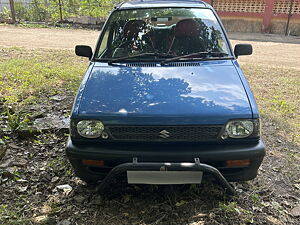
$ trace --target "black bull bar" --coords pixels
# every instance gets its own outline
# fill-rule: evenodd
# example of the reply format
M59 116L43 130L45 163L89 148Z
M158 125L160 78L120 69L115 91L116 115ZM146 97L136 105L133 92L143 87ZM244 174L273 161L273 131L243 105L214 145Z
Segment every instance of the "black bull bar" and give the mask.
M199 158L195 158L195 163L175 163L153 162L137 162L137 158L133 158L133 163L124 163L117 166L113 168L101 182L97 187L97 192L104 193L111 185L115 177L127 171L139 171L156 170L158 171L163 170L196 171L200 171L208 173L212 175L217 179L220 184L228 194L234 195L236 192L234 188L225 178L220 172L217 168L211 166L206 164L200 163Z

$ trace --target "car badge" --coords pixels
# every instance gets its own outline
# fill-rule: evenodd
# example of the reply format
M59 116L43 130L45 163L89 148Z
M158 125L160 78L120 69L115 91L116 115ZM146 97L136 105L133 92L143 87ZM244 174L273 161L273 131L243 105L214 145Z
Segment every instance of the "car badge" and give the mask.
M170 137L169 133L170 134L167 130L163 130L159 132L159 137L164 138L165 139Z

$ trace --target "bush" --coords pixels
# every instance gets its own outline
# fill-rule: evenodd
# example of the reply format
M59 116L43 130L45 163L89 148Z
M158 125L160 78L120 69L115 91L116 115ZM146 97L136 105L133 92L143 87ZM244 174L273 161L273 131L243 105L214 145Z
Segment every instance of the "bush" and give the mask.
M109 0L48 0L33 0L31 3L15 2L15 7L16 17L18 20L29 21L36 21L34 22L43 21L53 21L53 22L61 20L60 15L60 10L61 8L62 17L63 19L72 16L89 16L98 18L101 17L106 17L116 3L120 2L120 0L115 1ZM5 11L5 15L7 16L7 11ZM9 9L8 14L9 16Z

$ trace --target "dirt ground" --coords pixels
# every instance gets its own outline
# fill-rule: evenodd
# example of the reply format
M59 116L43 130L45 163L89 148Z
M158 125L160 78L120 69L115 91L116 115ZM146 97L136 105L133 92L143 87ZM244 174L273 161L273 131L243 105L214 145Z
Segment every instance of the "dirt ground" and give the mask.
M299 142L295 141L300 135L299 111L300 59L300 38L277 35L230 33L229 37L233 46L237 43L249 43L253 45L254 55L241 57L239 61L254 92L262 114L263 137L267 147L267 154L261 167L257 178L252 181L233 184L239 194L233 197L227 196L217 184L205 180L199 189L197 186L125 186L116 187L116 195L108 198L95 192L95 188L84 183L74 176L73 171L66 159L64 151L67 135L61 132L51 132L24 139L12 135L3 137L0 129L0 140L5 138L8 155L0 163L0 224L43 224L58 225L91 224L99 225L140 224L146 225L155 224L222 225L233 224L298 225L300 220L300 153ZM84 44L95 46L100 31L47 28L24 28L0 25L0 65L17 65L23 69L25 60L40 59L41 66L33 65L38 69L48 67L40 71L51 74L48 69L57 69L58 65L64 65L63 70L56 70L52 73L56 76L64 72L67 62L70 69L77 64L85 68L88 60L74 56L73 49L76 44ZM32 106L33 111L43 111L43 115L69 115L73 98L73 94L62 90L59 94L46 99L44 103ZM7 67L10 72L2 74L3 78L21 73L21 69L15 72L12 67ZM282 125L283 121L288 121L291 125ZM71 69L69 74L79 72ZM45 60L54 63L43 64ZM0 114L2 108L0 100Z
M55 28L24 28L5 25L7 26L0 26L0 46L11 47L41 48L67 49L74 49L74 46L79 44L86 45L95 46L100 32L92 30L67 29Z
M12 26L0 26L0 46L7 47L45 48L64 49L73 49L75 45L81 44L86 45L95 46L100 32L92 30L67 29L53 28L52 29L46 28L23 28ZM292 37L294 36L285 37L284 35L264 34L233 33L229 33L229 37L233 46L238 43L248 43L253 45L254 52L251 57L240 57L239 61L242 63L246 62L253 63L262 63L274 65L280 65L284 64L286 66L300 68L300 37Z

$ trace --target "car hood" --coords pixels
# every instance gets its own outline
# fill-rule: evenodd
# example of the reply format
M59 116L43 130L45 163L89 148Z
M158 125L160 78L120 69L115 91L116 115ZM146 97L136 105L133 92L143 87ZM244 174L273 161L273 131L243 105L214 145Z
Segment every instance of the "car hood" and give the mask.
M197 121L204 120L210 123L215 120L218 124L233 118L252 118L252 113L246 92L239 76L231 60L219 60L217 61L209 61L190 63L176 63L171 66L160 66L146 67L146 65L139 67L131 67L124 65L114 66L110 66L105 63L96 63L93 68L87 81L82 94L79 109L79 115L95 117L103 116L124 117L142 117L152 118L167 117L197 118Z

